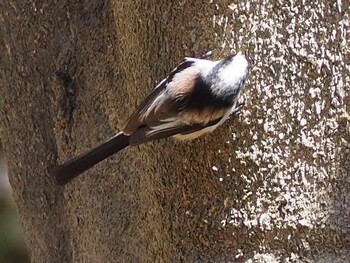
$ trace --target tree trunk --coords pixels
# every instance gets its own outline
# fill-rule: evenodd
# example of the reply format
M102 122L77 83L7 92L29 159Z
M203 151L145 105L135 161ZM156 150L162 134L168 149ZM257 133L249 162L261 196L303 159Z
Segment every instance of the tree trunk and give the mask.
M229 1L102 1L14 1L1 2L0 134L10 171L10 180L32 262L310 262L349 261L350 221L350 119L349 115L350 99L349 2L319 0L303 3L249 0L236 4ZM182 143L169 139L127 149L99 164L65 187L57 187L48 173L54 166L104 141L119 130L126 118L159 80L181 61L183 55L198 56L210 48L218 48L215 59L241 49L251 61L250 80L244 91L245 107L239 119L231 120L213 134L191 142Z

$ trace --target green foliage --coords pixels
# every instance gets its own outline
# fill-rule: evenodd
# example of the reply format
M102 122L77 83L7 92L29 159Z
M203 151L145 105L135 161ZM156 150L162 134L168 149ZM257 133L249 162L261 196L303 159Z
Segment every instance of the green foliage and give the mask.
M25 263L30 262L27 253L18 222L17 212L15 208L12 200L9 196L5 195L0 195L0 262L5 263Z

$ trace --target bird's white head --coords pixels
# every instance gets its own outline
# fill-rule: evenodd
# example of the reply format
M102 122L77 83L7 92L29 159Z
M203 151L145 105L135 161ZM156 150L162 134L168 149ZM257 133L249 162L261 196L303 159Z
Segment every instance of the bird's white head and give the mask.
M220 67L219 68L218 75L222 82L223 82L228 86L233 84L238 83L244 82L247 77L248 73L249 64L245 56L239 53L240 54L238 54L234 56L230 56L224 59L219 62Z

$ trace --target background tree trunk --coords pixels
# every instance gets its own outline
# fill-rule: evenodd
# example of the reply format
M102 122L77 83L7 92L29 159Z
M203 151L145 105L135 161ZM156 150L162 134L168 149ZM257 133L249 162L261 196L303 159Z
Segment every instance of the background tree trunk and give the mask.
M312 2L298 3L286 1L174 1L56 1L52 2L12 0L0 3L1 57L0 100L1 136L10 171L10 181L33 262L304 262L312 260L316 262L349 262L350 186L349 53L349 2L318 0ZM128 149L102 163L65 187L57 187L48 174L53 166L105 140L118 131L126 118L141 100L184 56L199 56L208 48L218 48L215 59L234 51L243 50L251 61L251 77L244 93L246 104L240 118L229 122L214 134L183 144L169 139Z

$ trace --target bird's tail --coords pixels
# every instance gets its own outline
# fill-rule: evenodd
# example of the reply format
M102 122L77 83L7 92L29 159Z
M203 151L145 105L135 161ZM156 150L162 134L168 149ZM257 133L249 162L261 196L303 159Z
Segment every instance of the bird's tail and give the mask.
M111 155L129 146L129 136L122 133L119 133L113 137L109 140L86 153L76 157L56 167L51 171L51 175L55 177L57 184L64 185L94 165L110 156Z

